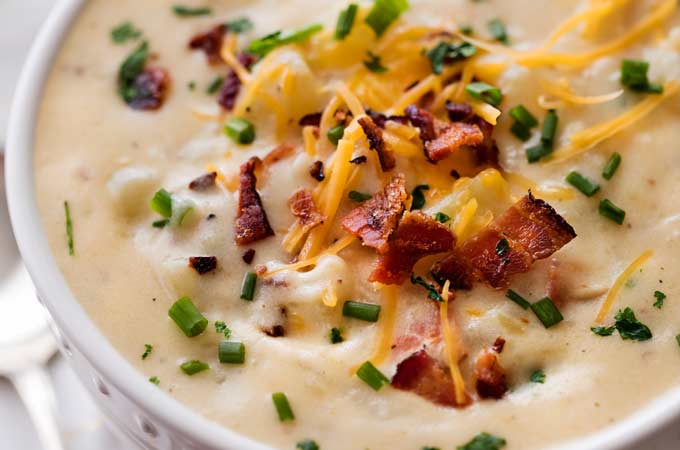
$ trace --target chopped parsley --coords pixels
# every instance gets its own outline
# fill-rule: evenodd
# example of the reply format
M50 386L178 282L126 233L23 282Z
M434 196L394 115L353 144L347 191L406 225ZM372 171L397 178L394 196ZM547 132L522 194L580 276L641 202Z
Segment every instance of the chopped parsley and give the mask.
M411 211L418 210L422 209L425 205L426 201L424 196L423 191L430 189L429 185L424 184L422 185L418 185L413 189L412 194L412 200Z
M140 30L137 30L134 26L131 21L127 21L112 29L110 35L113 42L117 44L121 44L126 42L129 40L133 40L139 38L142 34Z
M215 93L219 90L223 83L224 79L223 77L219 76L218 76L210 83L206 89L206 94L210 95Z
M542 369L538 369L531 374L530 380L533 384L534 383L544 384L546 378L546 374L545 373Z
M619 310L615 317L615 325L608 327L592 327L591 331L600 336L611 336L614 331L618 331L620 336L624 340L646 341L652 338L652 332L647 326L639 321L630 307L626 307L623 311Z
M372 198L373 197L369 194L363 193L355 190L351 190L348 195L348 198L353 201L359 203L363 202Z
M506 28L503 22L500 19L496 18L488 22L487 26L490 33L493 39L504 44L508 44L509 41Z
M656 300L653 306L659 309L663 308L664 302L664 300L668 297L662 292L658 290L654 292L654 296Z
M412 284L421 286L425 288L428 292L428 298L439 302L443 302L444 300L441 295L438 289L432 284L428 283L421 277L416 275L412 272L410 276L410 280Z
M378 37L380 37L399 16L409 8L409 4L408 0L374 0L374 4L366 18L365 21L373 30Z
M624 86L636 91L650 93L661 94L663 91L663 86L659 84L651 84L648 79L649 63L644 61L623 59L621 66L621 84Z
M435 212L434 219L437 221L441 223L445 223L451 220L451 217L448 215L442 212L437 212L436 214Z
M66 232L67 238L67 244L70 256L74 256L75 252L74 246L73 227L69 204L68 201L64 201L65 225Z
M171 10L177 15L183 17L192 17L210 15L212 14L212 9L207 7L202 7L194 8L181 5L174 5Z
M148 43L144 41L124 60L119 69L118 78L118 93L124 101L128 104L138 97L139 93L135 83L138 76L143 72L149 53Z
M141 359L143 360L147 359L153 350L153 346L149 344L144 344L145 349L142 355L141 354Z
M288 32L277 31L251 42L248 47L248 51L262 57L264 56L276 48L284 45L301 42L306 40L312 35L322 31L323 26L319 24L314 24L296 31Z
M216 321L214 324L216 333L221 334L223 334L225 338L230 338L232 333L232 332L225 322L221 321Z
M503 448L506 444L506 440L502 438L483 432L474 437L473 439L464 445L456 447L457 450L499 450Z
M368 60L363 61L364 66L370 71L376 73L383 73L388 71L388 68L382 65L380 57L376 55L370 51L368 51Z
M224 24L229 32L236 33L244 33L251 30L254 26L252 22L249 18L244 17L236 19L229 21Z
M465 42L458 44L447 42L441 42L429 50L426 54L431 63L433 73L437 74L441 74L445 64L448 64L463 60L476 54L477 50L475 46L469 43Z
M339 328L333 327L330 332L329 335L330 342L333 344L337 344L343 342L344 340L343 335L342 337L342 332Z
M318 445L315 441L311 440L303 440L305 441L298 442L296 445L296 450L319 450L319 446Z
M153 376L148 379L148 381L151 383L157 386L160 384L160 380L157 376Z
M336 27L335 34L334 36L336 40L342 40L349 35L353 26L355 18L359 8L358 5L353 3L351 4L344 10L339 14Z

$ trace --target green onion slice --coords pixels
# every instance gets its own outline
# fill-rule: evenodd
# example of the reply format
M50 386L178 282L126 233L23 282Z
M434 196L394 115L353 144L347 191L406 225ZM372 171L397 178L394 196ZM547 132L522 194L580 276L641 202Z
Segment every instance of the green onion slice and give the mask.
M167 313L184 333L188 337L193 337L202 333L208 325L208 321L199 311L188 297L182 297L173 304Z
M337 146L340 139L343 137L344 133L344 126L340 125L337 126L332 128L327 132L327 137L330 142L334 145Z
M180 369L186 374L190 376L207 370L210 368L208 364L204 362L197 360L192 360L184 363L180 365Z
M512 134L522 141L526 141L530 139L531 135L531 130L527 127L519 122L514 122L510 130Z
M365 361L359 368L356 373L357 377L363 381L376 391L379 391L384 385L389 384L389 379L373 365L370 361Z
M451 220L451 217L448 215L442 212L437 212L436 214L435 212L434 219L437 221L441 223L445 223Z
M251 42L248 48L249 52L263 57L271 51L278 47L294 43L303 42L313 35L323 30L323 26L319 24L314 24L298 30L290 32L286 32L278 31Z
M224 364L243 364L245 361L245 348L244 344L240 342L227 341L223 341L218 344L218 357L220 362Z
M542 142L534 146L527 148L525 152L529 163L533 163L537 162L541 159L549 155L553 152L552 146Z
M172 215L172 197L170 193L164 189L160 189L160 190L156 192L151 200L150 205L151 209L166 218L170 218Z
M244 277L242 285L241 293L240 297L242 300L251 301L254 299L254 295L256 284L257 278L257 274L254 272L247 272Z
M357 4L350 4L347 8L340 13L338 17L335 33L335 40L342 40L349 35L353 26L354 21L359 8Z
M224 79L223 77L219 76L218 76L210 83L206 89L206 93L210 95L215 93L219 90L223 83Z
M409 4L408 0L375 0L372 8L366 18L365 21L374 31L379 38L399 16L409 8Z
M297 443L296 446L296 450L320 450L319 446L318 445L315 441L311 440L308 439Z
M566 176L566 181L577 189L585 195L591 197L600 190L600 186L588 178L576 171L572 171Z
M359 203L366 201L372 198L373 197L369 194L364 193L357 191L353 190L348 193L348 198L353 201Z
M600 201L599 208L599 214L611 220L620 225L624 223L626 212L622 209L617 206L612 202L608 199L604 199Z
M69 254L70 256L74 256L75 252L74 245L74 240L73 225L71 216L70 207L68 201L64 201L65 225L66 232L67 238L67 243Z
M649 63L644 61L623 59L621 66L621 84L636 91L659 94L663 92L663 86L656 84L651 84L648 79Z
M286 395L280 391L276 393L272 394L272 400L276 409L280 422L290 421L294 421L295 417L292 410Z
M343 306L343 316L350 317L370 322L377 322L381 309L381 305L350 301L346 301Z
M499 42L506 44L508 43L508 37L506 28L503 22L500 19L496 18L488 22L488 29L493 39Z
M211 15L213 11L209 8L205 7L193 8L181 5L175 5L171 8L176 15L186 17L191 17L207 15Z
M613 177L621 163L622 159L621 155L617 152L614 152L611 156L603 169L602 173L602 177L609 181Z
M229 32L234 33L243 33L251 30L254 26L252 22L249 18L245 17L241 17L227 22L224 24Z
M546 297L531 305L531 309L546 328L550 328L563 320L563 316L549 297Z
M425 206L426 200L423 192L430 189L429 185L424 184L422 185L418 185L413 189L412 194L412 200L411 211L416 210L421 210Z
M531 303L525 299L519 294L511 289L509 289L506 293L506 297L508 298L521 307L526 310L530 308L531 307Z
M542 142L551 146L553 145L558 123L558 118L557 114L555 110L551 109L546 114L541 135L541 140Z
M224 131L226 135L236 142L244 145L251 144L255 139L255 129L253 124L248 120L238 117L232 117L225 125Z
M498 106L501 104L503 97L500 89L484 82L474 82L469 84L465 88L467 94L473 98L484 102L494 106Z
M509 112L510 116L517 122L529 129L534 127L538 125L538 121L534 115L524 106L520 104L510 109Z

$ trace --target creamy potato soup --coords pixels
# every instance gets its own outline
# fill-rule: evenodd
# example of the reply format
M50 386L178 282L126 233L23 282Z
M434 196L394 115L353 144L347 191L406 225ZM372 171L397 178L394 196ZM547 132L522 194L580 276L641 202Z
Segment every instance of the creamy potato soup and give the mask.
M679 131L680 23L676 0L496 0L254 1L154 2L90 0L58 53L44 93L36 133L35 180L43 223L58 263L83 308L119 351L159 389L213 421L278 449L521 450L545 448L603 429L637 411L680 381L680 289L677 272L680 237Z

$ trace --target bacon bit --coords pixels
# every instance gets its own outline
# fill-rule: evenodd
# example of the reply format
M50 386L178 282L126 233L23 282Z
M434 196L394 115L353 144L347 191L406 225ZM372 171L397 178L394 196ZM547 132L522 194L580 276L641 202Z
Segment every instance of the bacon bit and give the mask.
M506 340L501 337L497 337L492 346L492 350L498 354L502 353L503 350L506 342Z
M367 157L364 155L360 155L362 156L359 156L350 160L350 163L353 164L359 165L367 162Z
M230 70L226 76L222 85L218 98L218 102L225 110L230 111L234 108L242 83L236 72ZM241 52L236 59L247 69L250 69L257 59L255 56L247 52Z
M215 185L215 181L217 177L217 172L210 172L195 179L189 183L189 189L196 191L204 191L209 189Z
M460 173L457 170L453 169L450 172L450 176L456 180L460 179L461 177Z
M420 132L420 139L424 142L428 142L434 140L437 136L435 130L435 120L437 120L431 112L419 108L415 105L410 105L405 109L405 113L413 126L419 128Z
M455 407L456 405L453 382L449 373L433 358L423 349L413 354L401 362L397 366L397 370L391 381L391 385L397 389L411 392L439 405L451 407Z
M324 180L325 178L324 170L324 166L322 161L315 161L310 167L309 173L314 179L320 182Z
M218 261L215 256L199 256L195 257L189 257L189 266L195 270L198 274L202 275L211 272L217 268Z
M235 240L238 245L247 245L275 234L270 225L260 197L256 189L256 177L254 173L256 165L261 161L256 157L252 157L240 166L239 204L235 227Z
M455 244L455 237L448 228L420 211L405 213L389 242L389 248L387 252L379 256L376 266L369 278L371 282L379 282L385 284L402 284L408 277L416 263L424 256L451 251Z
M262 162L265 167L270 167L278 162L283 159L288 157L294 153L295 149L293 145L286 143L282 143L273 149L263 158Z
M446 104L446 108L448 115L449 119L453 122L467 121L472 118L473 114L472 108L469 104L465 103L458 103L447 101Z
M242 260L247 264L251 264L253 262L256 252L254 249L250 248L245 251L242 256Z
M304 116L299 120L298 124L301 126L314 126L319 127L320 125L322 114L320 111L315 113L311 113Z
M311 192L307 189L301 188L292 195L288 202L289 207L292 213L297 219L302 228L304 233L308 232L311 229L323 223L328 218L320 212L314 202Z
M547 258L577 236L572 227L546 202L535 198L529 193L485 228L470 238L451 254L433 266L432 273L435 279L441 284L448 279L455 288L470 289L474 279L486 280L492 287L499 289L506 287L510 276L519 273L527 272L536 260ZM508 243L508 250L503 254L498 254L497 245L504 238Z
M267 327L262 327L260 328L262 332L264 332L267 336L276 338L285 336L285 330L284 326L280 325L275 325Z
M348 122L351 118L352 117L351 113L347 110L343 108L341 108L336 110L334 114L334 118L338 124L339 125L341 125L346 126Z
M397 226L398 221L405 208L405 202L408 197L405 187L405 178L403 174L396 174L383 190L375 195L370 199L351 211L342 221L343 228L349 233L361 239L364 245L374 248L380 253L386 253L389 248L388 240Z
M138 110L156 110L161 107L169 90L171 82L169 74L165 69L157 67L148 67L136 77L133 86L135 97L127 104L132 108Z
M205 53L209 63L212 65L216 65L222 62L220 55L220 50L222 46L224 35L228 28L223 24L221 24L214 27L207 32L195 35L188 43L188 47L193 50L200 50Z
M396 161L392 152L387 149L382 133L382 130L374 123L370 117L363 117L358 120L369 142L370 149L376 151L378 155L381 168L384 172L391 170L396 166Z
M498 353L489 349L484 349L477 355L476 363L474 371L476 380L476 388L478 393L481 398L488 398L499 399L503 397L508 389L505 372L498 360Z
M409 121L408 117L401 115L394 115L386 116L386 115L370 109L366 110L367 115L371 118L376 125L382 129L384 129L387 121L393 121L404 125L408 125Z
M478 165L486 165L494 167L499 167L498 158L499 154L499 150L493 135L494 126L490 124L480 117L475 115L470 121L480 129L484 137L482 142L478 145L473 146L472 149Z

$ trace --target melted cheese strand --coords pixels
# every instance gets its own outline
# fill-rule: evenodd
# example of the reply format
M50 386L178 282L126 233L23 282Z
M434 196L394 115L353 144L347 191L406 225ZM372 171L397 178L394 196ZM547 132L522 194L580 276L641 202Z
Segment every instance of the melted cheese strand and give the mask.
M566 80L561 80L556 82L552 82L547 80L541 80L540 83L543 90L552 96L571 104L580 105L594 105L608 102L618 98L624 93L623 88L610 93L596 96L581 96L574 94L569 84Z
M338 82L335 87L335 89L342 98L352 113L353 117L358 117L366 114L366 113L361 103L354 93L352 93L344 83Z
M335 255L347 247L354 242L356 238L353 236L345 236L337 241L325 251L313 257L294 263L285 265L260 275L265 278L268 278L277 273L288 270L294 271L311 266L316 265L320 258L326 255Z
M441 295L444 301L439 303L441 326L445 344L448 364L454 387L455 397L457 405L464 405L467 401L467 397L464 380L458 363L461 355L459 337L454 332L455 320L450 320L448 314L450 280L447 280L443 286Z
M234 46L228 37L224 42L220 49L220 56L225 63L236 73L242 84L246 85L251 82L251 76L247 68L240 63L234 54L232 49ZM233 34L228 35L233 37Z
M379 324L380 325L378 342L374 354L369 360L375 365L379 365L384 361L390 352L393 341L393 333L397 315L398 287L394 285L382 285L383 299Z
M570 143L566 146L555 151L554 155L550 163L563 161L591 149L603 141L638 122L650 113L665 100L680 91L680 82L673 81L665 84L663 94L657 95L649 95L634 107L614 119L599 124L592 127L573 134L570 138Z
M316 153L316 146L317 142L316 131L314 126L304 126L302 132L305 152L310 156L314 156Z
M646 250L625 269L617 278L608 293L598 312L595 321L598 323L602 323L606 317L625 282L629 279L631 275L643 265L653 254L653 250Z

